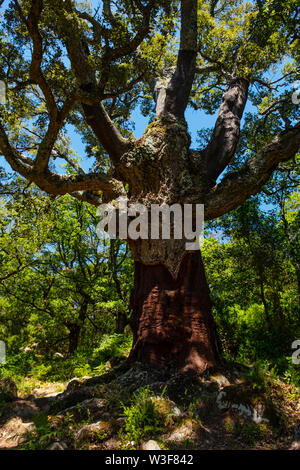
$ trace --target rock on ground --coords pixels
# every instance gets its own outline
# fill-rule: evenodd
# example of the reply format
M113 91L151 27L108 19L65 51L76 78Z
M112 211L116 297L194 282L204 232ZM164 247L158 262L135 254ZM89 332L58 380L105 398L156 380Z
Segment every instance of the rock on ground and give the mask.
M110 437L117 431L118 427L116 420L109 421L101 421L88 425L83 426L75 435L75 441L79 442L92 441L96 441L100 442Z
M143 442L141 446L141 450L161 450L161 448L159 444L154 440L150 440L146 442Z
M0 413L0 421L6 421L11 418L20 418L24 421L31 421L34 416L40 412L39 408L31 401L27 400L17 400L11 403L7 403L2 409Z
M272 422L274 425L277 418L275 413L271 405L263 395L249 386L240 384L238 385L233 385L225 387L217 394L216 404L220 410L225 410L230 409L235 411L242 416L257 424Z
M76 405L66 409L60 412L57 416L64 416L68 414L72 415L74 419L79 421L90 418L97 419L101 418L106 409L107 401L103 399L91 398L93 399L88 399L81 402Z
M13 418L7 422L1 427L0 432L0 449L4 450L5 449L10 449L15 447L21 444L24 440L24 434L34 430L35 426L32 422L27 423L23 423L21 418Z

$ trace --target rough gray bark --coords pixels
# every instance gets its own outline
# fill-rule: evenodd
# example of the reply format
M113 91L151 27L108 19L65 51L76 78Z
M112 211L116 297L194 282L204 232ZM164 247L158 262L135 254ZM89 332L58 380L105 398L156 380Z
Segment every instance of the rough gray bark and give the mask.
M216 181L218 177L226 167L234 154L239 137L240 131L240 123L247 100L248 95L249 81L244 78L233 78L230 83L227 90L223 96L222 103L217 117L215 126L209 144L204 150L201 158L206 169L208 177L212 179L212 181Z
M180 46L178 53L176 70L166 88L166 93L163 111L163 114L168 115L180 119L184 119L184 114L188 101L195 74L197 50L197 0L186 0L181 2L181 23Z

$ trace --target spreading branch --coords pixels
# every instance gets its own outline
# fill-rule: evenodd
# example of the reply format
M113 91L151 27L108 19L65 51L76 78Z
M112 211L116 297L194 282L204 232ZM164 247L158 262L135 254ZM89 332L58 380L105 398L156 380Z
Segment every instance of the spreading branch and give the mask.
M228 173L219 184L212 189L208 194L205 200L205 219L210 220L221 216L237 207L247 200L250 196L258 193L263 187L280 162L283 162L293 158L300 148L300 122L293 127L282 132L278 135L268 144L261 149L254 157L250 159L238 170Z
M243 78L236 78L231 80L227 90L223 95L221 107L220 107L213 132L210 140L203 152L202 161L206 168L207 175L212 181L216 181L218 177L226 167L234 154L239 139L240 131L240 124L248 96L249 81Z
M101 173L96 173L69 175L63 175L53 172L48 169L42 173L37 172L34 167L34 162L29 158L23 155L11 146L3 126L0 121L0 150L12 168L26 178L34 183L43 190L51 194L58 195L63 195L69 193L74 193L80 191L100 191L106 193L106 197L114 198L124 193L123 185L119 181Z

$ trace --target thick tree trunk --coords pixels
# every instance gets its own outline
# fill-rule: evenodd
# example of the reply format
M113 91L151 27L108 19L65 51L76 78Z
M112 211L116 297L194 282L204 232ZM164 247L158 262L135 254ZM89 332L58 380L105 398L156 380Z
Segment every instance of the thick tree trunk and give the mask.
M125 327L129 324L128 319L126 314L122 312L117 312L116 317L116 321L115 332L118 334L123 334L124 332Z
M200 252L196 251L186 254L181 264L178 276L175 280L164 265L145 265L139 262L135 262L135 287L132 302L132 310L131 325L133 332L133 347L129 357L129 361L139 361L155 367L161 367L172 364L181 372L192 370L201 374L205 369L217 365L220 360L220 349L214 322L211 312L210 296Z
M69 355L73 355L77 349L78 347L81 330L81 327L78 325L74 325L72 326L68 326L69 332L70 330L69 337L69 344L68 351Z
M269 333L271 331L272 327L271 320L270 316L268 303L265 296L264 282L263 281L261 270L259 270L259 282L261 299L264 307L265 316L268 329Z
M68 352L70 356L71 355L75 353L75 352L78 348L81 332L87 315L88 303L87 301L84 301L81 306L79 312L78 319L78 323L69 323L71 322L66 323L66 325L69 330L69 348Z
M184 216L184 205L192 194L199 190L199 184L194 178L193 157L189 149L190 139L185 121L169 116L161 116L147 128L145 133L132 150L123 156L116 170L120 179L127 182L129 189L128 207L137 203L147 208L148 222L148 233L143 232L143 237L134 238L128 233L127 239L135 265L135 285L131 308L132 312L131 325L134 337L132 350L128 361L138 361L154 367L162 367L173 364L177 370L183 372L191 370L201 373L206 369L216 365L220 360L220 355L215 327L211 312L211 302L200 251L187 251L186 231L188 224ZM167 221L160 217L158 236L152 236L153 221L151 217L153 205L166 205L170 207L174 204L179 204L181 209L180 221L174 217L169 220L170 236L163 236L163 225ZM181 237L175 236L175 224L181 231ZM125 211L119 204L120 212ZM202 187L203 195L207 188Z

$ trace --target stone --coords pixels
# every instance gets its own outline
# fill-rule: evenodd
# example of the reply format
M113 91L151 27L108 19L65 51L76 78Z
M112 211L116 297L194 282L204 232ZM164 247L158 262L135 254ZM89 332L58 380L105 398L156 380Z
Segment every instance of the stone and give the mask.
M70 391L66 391L56 396L56 398L53 402L53 412L66 409L77 406L81 403L89 399L95 398L95 389L92 387L83 386L83 387L74 388L74 390Z
M294 441L291 446L290 449L291 450L298 450L299 452L300 448L300 441Z
M63 358L64 358L64 355L58 352L55 352L54 355L54 357Z
M240 415L257 424L268 423L277 424L277 416L270 402L264 397L262 393L248 386L241 384L224 387L218 394L216 400L217 407L221 410L231 410L235 411Z
M171 417L174 419L182 418L186 415L177 407L175 403L167 398L157 396L151 398L154 404L156 409L161 415Z
M76 405L66 409L60 412L57 416L64 416L68 414L71 414L75 420L78 420L91 418L96 419L102 417L102 416L106 409L107 401L103 399L91 398L93 399L88 399L81 402Z
M159 444L154 440L150 440L146 442L143 442L141 445L141 450L161 450L161 448Z
M179 418L184 417L185 415L185 413L180 410L175 404L174 402L171 402L171 411L174 417Z
M40 412L39 408L33 402L25 400L17 400L11 403L7 403L2 409L1 415L0 417L1 421L11 418L19 417L24 421L31 421L34 416Z
M92 442L96 441L100 442L105 440L111 437L118 429L118 424L115 419L110 421L101 421L88 425L83 426L75 435L75 440L78 442L92 441Z
M21 444L24 440L24 435L29 432L33 431L35 429L35 425L31 422L27 423L23 423L21 418L17 417L11 419L1 426L0 431L0 449L4 450L5 449L11 449Z
M119 390L126 388L132 388L133 391L138 388L146 385L149 383L147 371L141 367L140 363L136 362L133 367L117 378L115 382Z
M132 334L132 330L129 324L127 324L124 329L124 335L127 336L131 335Z
M101 448L103 450L119 450L119 441L116 437L113 437L102 443Z
M164 439L165 442L180 443L184 440L187 439L192 439L190 440L196 439L199 433L200 427L199 423L195 420L188 418L187 418L176 428L166 437Z
M32 396L35 398L49 398L54 397L62 393L62 391L64 388L64 384L62 383L50 383L48 384L43 384L43 385L32 390Z
M86 382L90 380L92 378L89 376L83 376L85 377L78 378L76 377L70 380L68 383L65 391L64 394L67 394L79 389L79 388L84 387L86 386Z

